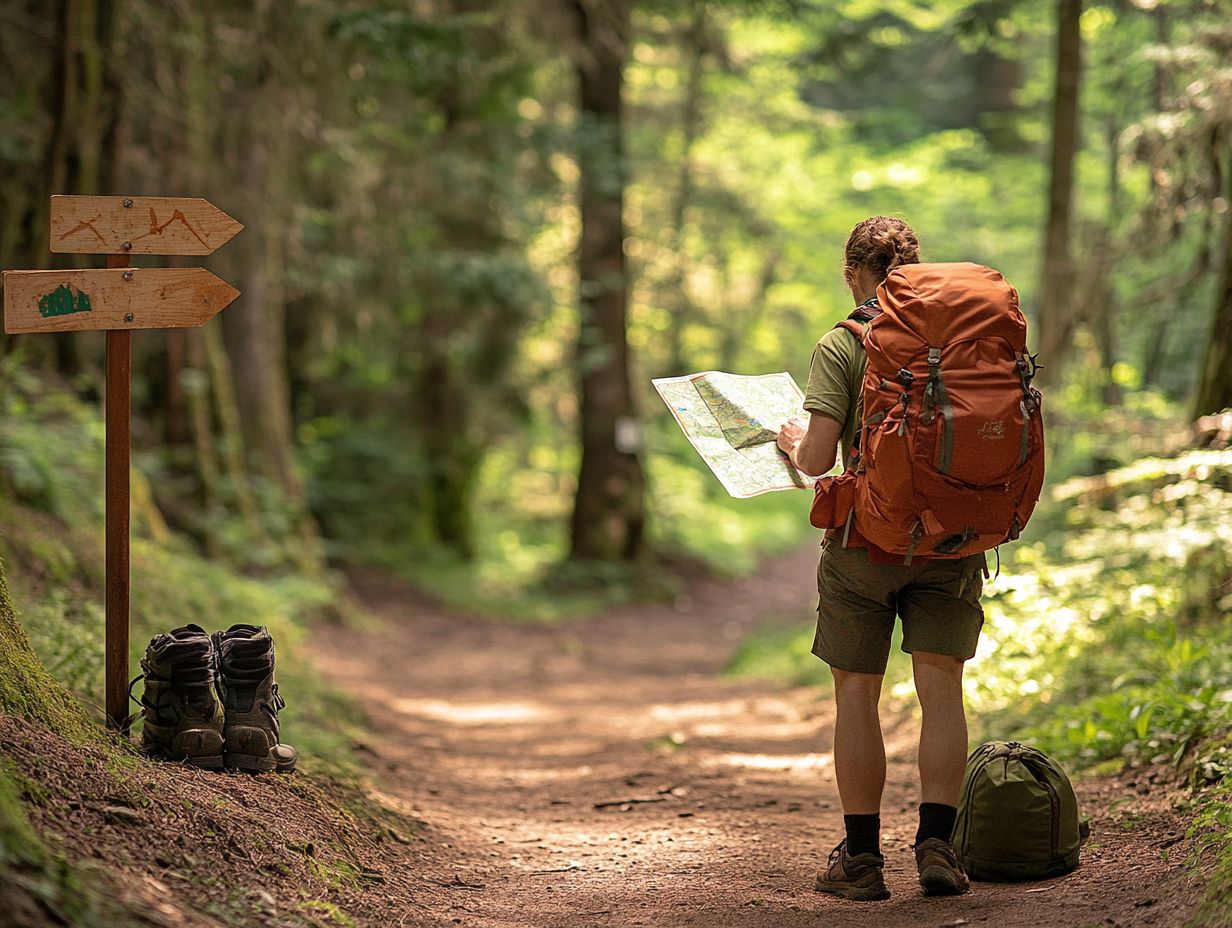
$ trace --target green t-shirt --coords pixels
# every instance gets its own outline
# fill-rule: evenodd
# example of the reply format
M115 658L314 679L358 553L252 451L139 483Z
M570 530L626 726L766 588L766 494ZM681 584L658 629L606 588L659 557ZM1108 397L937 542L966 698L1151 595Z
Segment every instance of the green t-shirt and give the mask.
M849 464L853 444L858 427L857 415L867 361L867 356L860 342L853 333L842 327L836 327L827 332L816 344L812 357L804 402L805 411L826 415L843 425L841 436L844 467Z

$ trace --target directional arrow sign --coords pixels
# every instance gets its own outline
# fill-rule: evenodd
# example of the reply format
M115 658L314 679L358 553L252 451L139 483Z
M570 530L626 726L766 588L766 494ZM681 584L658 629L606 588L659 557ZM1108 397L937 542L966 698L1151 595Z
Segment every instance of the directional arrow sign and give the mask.
M4 329L7 334L38 333L91 330L118 330L201 326L236 298L240 292L203 268L119 268L102 270L4 271Z
M83 196L51 196L50 247L51 252L114 254L208 255L234 237L244 226L203 198Z

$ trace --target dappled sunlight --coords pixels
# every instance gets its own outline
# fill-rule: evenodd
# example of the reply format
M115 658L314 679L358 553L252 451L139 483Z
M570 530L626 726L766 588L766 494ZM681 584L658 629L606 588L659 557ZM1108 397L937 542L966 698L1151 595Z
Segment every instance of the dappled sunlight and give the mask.
M795 773L826 770L833 766L833 754L821 754L815 753L788 755L727 753L711 758L707 758L702 761L703 766L722 766L739 767L756 770L796 772Z
M723 716L737 716L747 711L747 700L734 699L721 702L694 702L667 704L661 703L653 705L648 712L649 716L652 720L672 723L700 719L710 719Z
M516 702L482 703L464 703L433 699L401 698L393 701L391 708L402 714L465 726L516 724L534 721L542 722L560 713L542 706Z
M487 784L493 787L521 786L532 787L539 785L558 783L567 784L585 781L595 775L595 766L586 764L558 767L544 766L541 760L531 765L520 763L498 763L496 758L491 758L485 763L476 765L474 756L466 754L457 757L443 758L442 766L453 771L459 779L470 784ZM565 791L562 796L569 795Z

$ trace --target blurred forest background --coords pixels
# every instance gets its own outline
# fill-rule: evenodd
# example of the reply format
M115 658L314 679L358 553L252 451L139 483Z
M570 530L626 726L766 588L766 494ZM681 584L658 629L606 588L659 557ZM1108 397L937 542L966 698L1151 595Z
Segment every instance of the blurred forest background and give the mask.
M345 568L392 571L454 606L504 619L556 621L639 596L669 595L684 564L737 574L810 539L806 493L730 500L662 409L649 378L710 369L805 374L814 341L851 309L841 272L842 245L853 224L874 213L904 216L919 233L926 261L970 260L998 267L1019 288L1042 361L1050 456L1046 499L987 599L990 621L967 691L987 733L1010 726L1081 765L1169 764L1198 790L1196 829L1221 848L1223 891L1232 891L1232 631L1232 414L1232 284L1232 4L1227 0L572 0L0 0L0 267L11 269L102 263L48 252L49 194L202 195L248 226L207 264L244 295L204 329L140 332L134 340L134 659L152 632L181 622L269 624L284 655L295 654L305 618L337 607ZM101 702L102 336L0 337L0 552L31 644L56 679L87 700ZM306 768L345 767L356 708L293 659L278 671ZM746 641L732 670L821 683L803 624ZM0 659L0 706L63 724L14 680ZM15 628L0 610L0 639Z
M799 497L732 504L694 458L648 388L650 377L708 369L806 372L812 343L849 308L839 265L846 232L869 213L901 214L918 229L927 260L971 260L996 266L1020 288L1047 371L1057 473L1097 472L1134 457L1122 417L1179 418L1232 406L1232 280L1229 7L1215 0L840 2L424 2L66 0L58 5L7 0L0 9L0 265L31 269L74 260L47 252L49 193L203 195L247 224L247 231L211 265L244 293L214 327L146 334L137 340L137 440L153 513L208 553L246 570L273 571L331 560L383 564L447 588L502 596L561 562L630 562L649 554L699 556L733 570L805 536ZM7 373L38 372L90 402L98 399L103 340L90 334L0 341ZM45 492L35 449L5 441L5 473L19 497ZM625 574L591 563L579 572L617 583Z

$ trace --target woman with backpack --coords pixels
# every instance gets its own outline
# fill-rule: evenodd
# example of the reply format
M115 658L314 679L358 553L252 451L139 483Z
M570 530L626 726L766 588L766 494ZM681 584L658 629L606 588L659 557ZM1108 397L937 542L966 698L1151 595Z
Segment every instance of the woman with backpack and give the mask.
M845 245L844 276L856 304L855 313L816 342L804 404L809 423L789 422L779 431L779 447L806 474L827 474L842 446L844 476L821 480L813 523L828 528L818 570L819 607L813 652L832 668L836 705L833 756L846 833L816 878L816 889L852 900L888 899L880 841L880 805L887 770L878 706L896 616L903 621L903 650L909 653L923 717L919 748L921 799L914 849L921 884L926 896L967 893L970 882L950 843L969 744L962 692L963 663L974 655L984 618L980 601L987 548L1015 536L1029 515L1042 483L1042 440L1025 348L1025 329L1015 293L997 272L974 265L921 265L916 234L900 219L876 216L857 224ZM997 468L986 493L952 488L980 486L978 470ZM879 290L893 298L894 306L880 306ZM870 325L888 311L869 342ZM958 391L982 394L974 404ZM866 384L871 351L876 370Z

